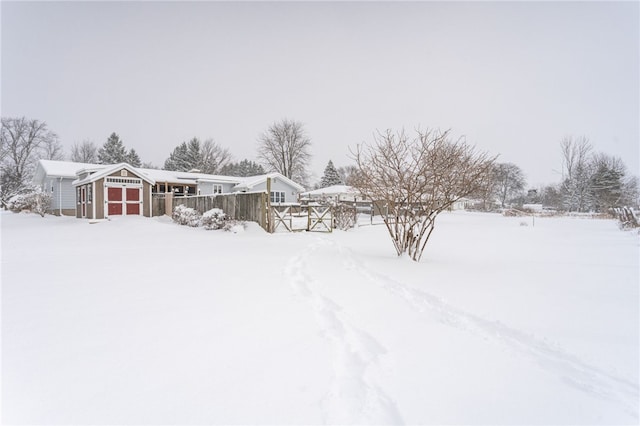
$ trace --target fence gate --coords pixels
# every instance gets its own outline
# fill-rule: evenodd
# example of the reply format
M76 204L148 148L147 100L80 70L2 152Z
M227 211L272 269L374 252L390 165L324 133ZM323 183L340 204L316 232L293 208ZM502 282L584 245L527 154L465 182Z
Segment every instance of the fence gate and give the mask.
M333 223L332 210L330 206L313 207L311 205L308 209L308 224L307 231L324 232L332 232L333 227Z
M279 230L285 230L289 232L303 231L318 232L332 232L333 217L331 207L319 206L314 207L310 206L304 206L295 205L291 206L271 206L273 222L272 232Z

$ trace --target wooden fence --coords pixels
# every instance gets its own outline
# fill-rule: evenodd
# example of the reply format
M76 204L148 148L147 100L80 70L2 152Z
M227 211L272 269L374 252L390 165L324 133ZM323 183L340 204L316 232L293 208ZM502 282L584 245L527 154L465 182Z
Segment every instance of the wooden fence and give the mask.
M203 213L214 208L218 208L224 211L225 215L230 219L257 222L261 227L269 232L269 213L267 193L262 192L257 192L253 193L245 193L223 194L200 196L191 196L173 197L170 193L168 196L172 201L166 199L167 195L163 194L153 194L153 216L160 216L166 214L168 208L170 216L173 207L180 205L192 208L202 214Z

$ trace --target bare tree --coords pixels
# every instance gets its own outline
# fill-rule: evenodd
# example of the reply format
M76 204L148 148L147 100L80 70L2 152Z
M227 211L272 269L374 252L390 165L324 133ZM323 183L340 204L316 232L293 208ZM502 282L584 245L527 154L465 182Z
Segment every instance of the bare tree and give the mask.
M260 135L259 139L258 154L258 160L262 162L267 169L276 171L293 180L306 185L308 178L307 169L311 156L309 151L311 143L304 130L302 123L292 120L284 119L279 122L272 124L266 132Z
M417 131L415 137L411 138L403 131L395 133L388 130L374 135L374 143L359 145L353 155L358 168L357 179L354 186L366 197L387 207L389 213L384 221L398 255L406 253L415 261L419 260L434 229L436 217L442 212L450 208L455 201L479 190L489 182L494 159L483 153L478 153L463 140L451 141L448 131L442 132L438 130Z
M57 135L48 129L47 124L38 120L22 118L2 118L0 134L0 187L0 200L4 206L7 200L13 195L25 189L29 184L33 174L37 160L44 157L48 154L54 155L59 144Z
M561 141L561 149L563 161L563 180L561 188L564 202L564 207L570 211L586 211L590 200L590 183L593 172L590 159L592 148L587 137L575 138L568 136Z
M91 140L85 140L81 143L76 143L72 146L71 151L71 161L75 162L84 163L97 163L98 159L98 147Z
M198 167L203 173L212 174L220 173L221 170L231 162L233 158L230 152L227 148L223 148L218 144L209 138L203 142L200 151L200 159Z
M525 186L525 181L524 174L518 166L512 163L499 163L494 165L493 175L495 194L501 202L501 207L505 207L506 202L521 194Z
M337 171L345 185L353 186L353 184L357 179L358 168L354 165L346 165L348 166L338 167Z

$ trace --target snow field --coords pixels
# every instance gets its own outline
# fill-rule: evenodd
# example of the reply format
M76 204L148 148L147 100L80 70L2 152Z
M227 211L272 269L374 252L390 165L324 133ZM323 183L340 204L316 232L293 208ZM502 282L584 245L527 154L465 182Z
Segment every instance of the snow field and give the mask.
M75 219L2 214L2 419L4 423L201 424L585 424L638 424L638 235L617 230L615 222L565 218L536 218L535 226L519 226L525 219L486 214L452 213L442 215L420 264L396 256L384 226L364 226L348 232L278 234L268 235L255 225L237 234L177 226L167 219L126 218L94 224Z

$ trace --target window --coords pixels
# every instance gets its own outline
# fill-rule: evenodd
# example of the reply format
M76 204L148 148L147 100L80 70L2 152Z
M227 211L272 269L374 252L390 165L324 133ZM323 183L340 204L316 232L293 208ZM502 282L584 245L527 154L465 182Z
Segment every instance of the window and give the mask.
M88 185L87 188L87 201L88 203L92 203L92 185Z
M222 184L213 184L213 194L219 194L223 193L223 188Z
M281 203L285 202L285 192L279 191L272 191L270 194L270 201L273 203Z
M78 185L78 187L76 187L76 194L77 204L81 204L81 189Z

